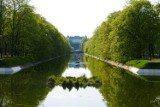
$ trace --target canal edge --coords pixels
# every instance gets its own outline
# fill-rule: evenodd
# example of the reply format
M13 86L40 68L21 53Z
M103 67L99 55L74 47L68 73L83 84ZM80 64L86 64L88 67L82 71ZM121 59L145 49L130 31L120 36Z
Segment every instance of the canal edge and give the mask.
M35 66L49 61L62 57L69 55L67 54L59 56L58 56L51 58L39 61L24 63L26 64L22 64L18 66L10 67L4 67L0 68L0 74L14 74L22 70Z
M104 62L112 65L118 67L129 71L137 75L142 76L160 76L160 69L141 69L131 66L125 65L127 64L119 63L106 59L106 60L100 58L96 56L85 53L84 52L85 55L96 59Z

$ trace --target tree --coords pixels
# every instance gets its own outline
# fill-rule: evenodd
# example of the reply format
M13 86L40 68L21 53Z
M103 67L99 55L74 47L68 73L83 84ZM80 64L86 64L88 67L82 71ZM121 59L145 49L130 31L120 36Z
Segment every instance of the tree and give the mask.
M146 57L149 58L154 57L159 49L160 33L160 26L159 9L157 5L154 7L149 1L145 0L131 0L127 6L121 11L112 13L108 16L107 20L100 25L96 30L93 36L86 44L84 49L87 53L95 55L101 58L115 60L113 61L121 62L125 62L128 60Z
M3 24L3 0L1 0L0 3L0 53L1 55L0 55L2 59L2 36Z
M22 56L28 56L33 58L37 60L53 57L67 53L70 49L69 43L67 40L53 25L46 21L46 19L40 15L35 13L34 11L34 7L28 5L29 0L3 0L3 6L0 5L0 7L4 7L3 8L3 15L2 12L0 13L0 22L4 21L3 22L3 24L0 24L1 29L0 30L0 36L2 32L3 34L3 44L5 56L10 55L11 57ZM3 51L0 51L1 55ZM0 8L1 10L2 11L2 8Z
M87 41L88 39L86 35L85 37L83 37L81 42L80 45L80 50L82 50L83 52L84 45Z

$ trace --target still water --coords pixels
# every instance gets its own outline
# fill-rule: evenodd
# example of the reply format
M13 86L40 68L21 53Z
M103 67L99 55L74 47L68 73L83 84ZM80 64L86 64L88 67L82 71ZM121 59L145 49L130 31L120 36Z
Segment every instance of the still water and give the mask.
M160 107L160 86L159 77L142 77L134 75L129 72L112 66L92 58L85 57L81 54L75 54L71 56L71 58L67 57L54 60L19 72L13 75L0 75L0 107ZM88 78L94 76L99 78L102 82L102 86L98 88L88 87L76 89L77 88L68 89L64 89L60 86L55 86L51 88L47 85L48 78L53 75L57 76L70 77L77 77L85 75Z
M105 104L103 96L101 94L98 89L92 87L80 88L77 90L76 88L68 89L64 89L60 86L55 86L52 91L48 94L43 102L42 101L39 107L53 107L53 105L56 107L106 107ZM92 75L89 69L86 67L87 63L83 61L83 55L81 54L73 54L71 57L70 61L68 62L68 66L64 72L62 74L63 77L75 77L86 76L87 78L91 78L92 76Z
M78 90L74 88L70 91L68 89L64 90L62 87L58 86L57 86L48 94L43 103L41 103L39 107L53 107L53 104L56 107L106 107L102 100L103 98L102 96L97 89L90 87L84 88L86 89L82 88L81 88Z

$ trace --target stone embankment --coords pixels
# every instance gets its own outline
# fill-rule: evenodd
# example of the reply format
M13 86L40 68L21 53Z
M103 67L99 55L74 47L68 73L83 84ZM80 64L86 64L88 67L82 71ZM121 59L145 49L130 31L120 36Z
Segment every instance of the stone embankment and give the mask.
M24 69L29 68L36 65L40 65L39 64L47 62L61 57L65 56L67 55L61 55L63 56L59 56L44 60L40 61L27 63L22 65L19 65L14 67L10 67L4 68L6 67L0 68L0 74L14 74Z
M135 74L137 75L146 76L160 76L160 69L141 69L131 66L130 66L120 63L115 62L110 60L106 60L99 58L99 57L87 54L85 54L85 55L99 60L110 64L123 69L130 71Z

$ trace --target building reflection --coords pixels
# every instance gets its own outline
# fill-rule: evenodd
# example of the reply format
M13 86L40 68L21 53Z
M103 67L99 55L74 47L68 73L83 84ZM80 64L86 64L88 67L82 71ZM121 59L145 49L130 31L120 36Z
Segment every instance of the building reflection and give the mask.
M76 69L81 68L86 68L86 64L87 63L83 62L83 54L81 53L74 53L76 54L72 54L72 56L68 64L68 68L78 68Z

